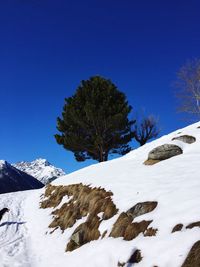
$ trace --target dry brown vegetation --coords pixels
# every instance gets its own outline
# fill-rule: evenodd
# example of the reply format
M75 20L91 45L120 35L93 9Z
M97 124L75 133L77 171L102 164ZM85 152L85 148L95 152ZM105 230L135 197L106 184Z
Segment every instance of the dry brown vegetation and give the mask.
M100 220L98 216L92 216L90 215L85 223L80 224L76 229L72 235L69 243L67 244L66 251L72 251L89 242L93 240L97 240L100 236L100 233L98 229L100 224Z
M153 201L152 202L148 201L149 202L140 202L135 205L126 212L122 212L113 226L110 236L113 237L117 238L118 237L123 237L125 241L126 240L131 240L133 239L141 233L144 233L147 229L149 225L152 221L146 221L144 220L140 222L133 222L134 219L139 216L152 211L156 208L157 204L157 202ZM152 230L149 230L149 234L150 232ZM155 233L156 235L156 230Z
M198 221L196 222L191 223L185 227L187 228L185 229L191 229L195 227L200 227L200 221Z
M88 215L90 219L99 213L103 212L102 220L106 220L110 218L117 213L117 209L111 198L113 192L108 192L101 188L91 188L87 186L80 184L74 184L76 185L62 186L56 186L48 185L44 195L44 199L41 203L41 208L47 208L51 207L54 208L58 206L61 202L63 197L66 196L71 197L69 201L65 203L59 208L55 209L52 213L54 216L53 222L48 226L51 228L61 227L59 228L64 231L66 229L73 226L77 220Z
M79 219L86 217L86 221L78 226L74 231L66 247L66 251L71 251L93 240L96 240L100 238L104 238L107 233L107 230L101 235L99 228L100 223L104 220L107 220L114 216L118 211L111 198L113 194L101 188L94 188L81 184L77 184L66 186L52 186L50 183L46 188L43 198L40 204L42 208L53 208L52 214L53 216L53 220L48 227L55 228L50 232L52 233L59 228L63 231L68 228L72 227ZM122 212L117 219L109 236L112 237L122 237L126 240L131 240L138 236L141 232L146 236L156 235L157 229L147 228L152 221L133 222L134 218L143 214L150 212L156 208L158 202L142 202L136 204L126 212ZM68 200L61 204L62 200L64 196L68 196ZM97 215L101 212L101 218Z
M147 229L144 233L144 235L145 237L150 236L156 236L156 234L158 230L158 229L150 227L150 228Z
M183 224L178 224L174 226L172 230L172 233L179 231L181 231L183 227Z
M52 215L54 215L53 220L49 226L51 228L55 229L59 228L63 231L68 228L73 226L77 221L83 217L87 216L86 222L81 224L76 228L71 237L70 241L67 246L66 250L71 251L81 246L86 243L99 238L100 234L98 228L101 221L109 219L115 215L118 211L116 207L111 198L113 192L109 192L104 189L100 188L92 188L88 186L82 184L78 184L66 186L53 186L49 184L46 188L44 198L41 203L41 208L57 208L52 211ZM63 203L58 209L58 206L61 202L64 196L70 197L68 202ZM102 218L100 219L97 215L102 212Z
M147 159L146 162L145 160L143 164L146 165L150 165L150 166L155 164L161 161L159 160Z
M144 233L152 221L146 221L144 220L140 222L132 222L132 218L125 213L121 213L119 217L113 226L112 230L110 234L110 237L115 237L113 238L122 237L125 239L123 240L131 240L138 236L140 233Z
M197 241L192 247L186 259L181 267L199 267L200 265L200 241Z

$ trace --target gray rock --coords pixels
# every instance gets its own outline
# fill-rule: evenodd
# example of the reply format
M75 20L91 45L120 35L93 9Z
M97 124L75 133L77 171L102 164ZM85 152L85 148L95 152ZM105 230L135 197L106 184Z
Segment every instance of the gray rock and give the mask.
M148 156L148 160L164 160L172 157L178 155L182 154L183 152L181 148L179 146L171 144L165 144L160 146L159 146L155 148L151 151L150 151Z
M79 246L81 246L83 243L83 236L84 234L81 228L80 230L72 234L71 239L71 240L77 244Z
M156 208L157 204L157 202L151 201L153 202L147 201L149 202L144 202L138 203L127 211L126 213L127 215L132 217L133 220L135 218L146 213L148 213L152 211Z
M192 136L187 135L183 135L181 136L175 137L171 140L178 140L188 144L191 144L195 142L196 140L196 138Z

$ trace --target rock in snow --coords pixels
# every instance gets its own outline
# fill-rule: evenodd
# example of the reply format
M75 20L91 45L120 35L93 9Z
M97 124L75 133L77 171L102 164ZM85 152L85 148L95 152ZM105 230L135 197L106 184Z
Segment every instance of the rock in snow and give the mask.
M51 182L57 178L61 176L65 175L65 173L62 169L58 168L57 168L51 164L45 159L40 159L42 158L31 161L33 162L22 161L12 165L14 166L14 167L34 177L40 181L44 184L47 184Z
M11 210L3 219L0 226L0 266L41 267L60 267L64 266L75 267L85 266L90 267L127 267L131 266L144 267L193 267L200 266L199 254L200 248L200 215L199 211L200 199L199 189L200 185L199 163L200 153L200 123L196 123L181 130L182 134L196 137L196 142L191 144L178 140L172 140L180 130L160 138L137 149L120 158L96 164L59 178L44 188L37 190L7 194L2 194L0 200L0 208L7 207ZM152 166L142 164L148 157L150 151L165 144L171 144L179 146L183 153L162 161Z
M148 155L148 160L143 163L146 165L152 165L160 161L168 159L175 156L179 155L183 153L182 149L178 146L173 144L164 144L162 145L157 147L150 151Z
M171 140L173 141L174 140L178 140L184 142L188 144L191 144L195 142L196 140L196 138L192 136L188 135L183 135L175 137Z
M0 160L0 194L5 193L19 191L31 189L36 189L40 188L44 186L45 185L30 175L19 170L14 167L6 161L4 160Z

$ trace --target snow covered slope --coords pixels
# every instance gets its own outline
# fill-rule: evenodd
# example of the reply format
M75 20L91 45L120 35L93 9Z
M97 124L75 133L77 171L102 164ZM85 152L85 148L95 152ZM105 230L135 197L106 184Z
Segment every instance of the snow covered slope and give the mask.
M200 199L200 174L199 170L200 148L200 122L165 136L134 151L121 158L106 162L93 165L57 179L46 190L42 189L14 194L4 194L0 200L0 207L4 207L7 203L11 203L11 218L4 217L0 229L0 266L60 267L64 266L75 267L114 267L121 266L156 267L185 267L184 262L193 244L200 240L200 215L199 211ZM160 162L151 166L144 165L150 151L163 144L176 144L183 150L182 154ZM125 218L119 228L124 229L127 222L129 223L127 231L129 235L116 238L113 233L120 216ZM179 140L171 140L180 135L187 135L195 137L196 141L190 145ZM94 231L96 227L100 236L94 240L81 245L81 239L85 238L86 230L89 238L96 236ZM116 207L113 211L114 215L109 217L104 201L110 205L110 199ZM141 207L141 203L151 203L158 203L152 209L145 212ZM149 222L148 228L134 236L133 229L137 231L144 222ZM80 246L72 251L65 252L68 245L72 241ZM17 226L11 222L26 222L19 225L16 234L16 242L13 228ZM132 257L133 264L129 258L139 249L142 257ZM195 265L191 258L187 267L200 266L200 262ZM103 200L96 192L100 192L106 196ZM99 209L104 211L95 215L95 211ZM178 231L171 231L179 224ZM89 225L92 220L98 224ZM21 243L17 240L21 234ZM137 214L132 219L133 211ZM93 213L89 212L93 207ZM84 196L84 189L87 193ZM47 227L51 224L51 228Z
M40 159L42 158L38 159L37 159L31 162L24 161L13 164L14 167L24 172L25 172L34 177L40 181L44 184L48 184L49 183L55 179L61 176L65 175L65 173L62 169L58 168L57 168L51 164L45 159Z
M17 169L4 160L0 160L0 193L5 193L18 191L32 189L36 189L40 188L44 186L44 184L43 184L33 177Z

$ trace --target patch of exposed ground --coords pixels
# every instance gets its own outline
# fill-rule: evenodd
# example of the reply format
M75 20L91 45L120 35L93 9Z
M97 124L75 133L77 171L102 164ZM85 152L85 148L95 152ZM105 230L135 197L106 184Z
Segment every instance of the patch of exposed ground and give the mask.
M172 233L179 231L181 231L183 227L183 224L180 223L180 224L175 225L172 230Z
M149 165L150 166L155 164L161 161L159 160L147 159L146 162L145 160L143 164L145 165Z
M153 233L152 229L147 231L149 224L153 221L146 221L144 220L140 222L134 222L133 220L137 217L144 214L152 211L156 208L157 204L157 202L152 202L148 201L150 202L144 202L138 203L127 211L128 212L122 212L113 226L110 236L115 238L119 237L123 237L125 241L126 240L131 240L138 236L141 232L143 235L146 231L146 237L152 230L152 235ZM154 229L154 234L155 236L156 232Z
M188 229L191 229L195 227L200 227L200 221L196 221L198 222L194 222L189 224L184 228ZM172 233L179 231L181 231L184 225L181 223L176 225L175 225L172 230Z
M99 213L103 213L102 216L102 220L107 220L114 216L118 211L116 207L111 198L113 194L101 188L91 188L88 186L81 184L74 184L76 185L62 186L56 186L48 185L45 192L44 197L41 203L41 208L50 208L48 207L56 208L61 202L63 197L66 196L70 197L68 202L65 202L62 206L58 208L53 210L52 214L55 216L49 227L52 228L60 227L60 229L64 231L66 229L73 226L77 221L83 217L88 216L87 222L89 221Z
M192 247L186 259L181 267L199 267L200 265L200 241L197 241Z
M191 229L195 227L200 227L200 221L198 221L196 222L191 223L185 227L187 228L185 229Z
M66 251L72 251L93 240L96 240L100 238L104 238L107 232L106 231L101 235L99 228L100 225L103 220L108 220L117 214L118 210L111 198L113 193L102 188L94 188L81 184L77 184L66 186L54 186L50 184L47 187L43 196L40 204L41 208L53 208L52 215L53 215L53 219L48 228L53 228L52 232L59 228L63 231L68 228L72 227L79 219L86 217L86 222L79 224L72 234L69 242L66 247ZM119 214L118 218L114 224L109 236L114 238L119 237L123 237L124 240L131 240L138 236L141 232L146 236L155 236L158 229L148 228L152 220L147 221L143 220L140 222L134 222L134 219L139 216L152 211L156 208L158 202L152 201L138 203L128 210ZM67 200L62 202L64 196Z
M141 251L137 249L135 250L134 251L126 263L124 261L123 263L119 262L118 263L117 267L118 265L118 267L131 266L135 263L137 263L141 262L142 258ZM127 264L129 265L126 265Z

